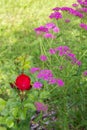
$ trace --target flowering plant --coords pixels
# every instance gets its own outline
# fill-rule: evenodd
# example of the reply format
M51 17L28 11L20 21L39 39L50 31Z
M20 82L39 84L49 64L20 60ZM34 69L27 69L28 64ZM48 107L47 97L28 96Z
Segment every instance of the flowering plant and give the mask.
M28 61L25 56L17 58L14 62L14 67L15 73L10 78L10 82L6 88L6 98L0 98L0 104L3 104L0 107L0 123L5 126L9 130L21 130L36 129L40 130L44 129L67 130L81 130L87 128L86 123L86 102L87 80L87 55L86 57L87 51L86 47L87 39L86 41L87 33L87 17L85 17L87 12L86 8L82 8L83 3L78 0L78 3L74 3L72 8L70 7L56 7L52 9L53 12L49 16L51 21L34 29L36 36L37 41L34 45L35 50L31 51L32 58ZM31 60L31 66L28 65Z

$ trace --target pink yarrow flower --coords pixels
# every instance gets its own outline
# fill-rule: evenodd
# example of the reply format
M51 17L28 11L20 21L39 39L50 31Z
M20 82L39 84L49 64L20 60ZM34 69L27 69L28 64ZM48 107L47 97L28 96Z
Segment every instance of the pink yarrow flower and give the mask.
M54 19L53 18L57 20L62 18L62 14L59 12L55 12L51 13L50 17L49 15L50 19Z
M29 72L34 73L40 70L40 68L34 67L29 70L31 71Z
M86 30L87 30L87 24L81 23L80 26L82 28Z
M51 85L56 84L56 78L52 77L50 77L48 81L48 84L53 84Z
M50 38L55 39L56 38L53 34L49 33L45 33L44 36L46 38Z
M44 69L46 70L42 70L38 73L37 78L42 79L48 81L49 81L50 78L53 77L52 71L50 70Z
M55 27L56 25L53 23L48 23L44 26L46 26L46 28L51 29Z
M83 76L87 76L87 71L86 69L83 73Z
M55 49L51 48L49 50L50 55L51 54L55 54L56 53Z
M61 31L60 30L58 27L54 27L53 30L56 34L57 33Z
M48 58L44 55L41 55L40 58L41 61L46 61L47 59Z
M71 5L74 7L80 6L78 5L80 4L75 3Z
M36 81L33 85L34 88L39 89L44 85L40 82Z
M64 85L64 81L61 79L57 79L56 81L59 87L65 86Z

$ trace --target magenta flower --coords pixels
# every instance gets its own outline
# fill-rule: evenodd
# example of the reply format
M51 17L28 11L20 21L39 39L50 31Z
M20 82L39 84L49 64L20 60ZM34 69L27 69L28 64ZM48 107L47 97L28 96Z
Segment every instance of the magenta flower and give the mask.
M42 70L38 73L37 78L42 79L48 81L49 81L50 78L54 76L53 75L51 71L52 70Z
M77 16L81 18L83 18L83 14L76 10L72 8L68 7L62 7L61 9L62 11L66 11L71 14L75 16Z
M51 54L55 54L56 53L55 49L51 48L49 50L50 55Z
M60 46L54 49L59 52L59 56L61 56L65 55L68 51L70 51L69 47L67 46Z
M80 5L75 3L71 5L74 7L76 7Z
M83 76L87 76L87 71L86 69L83 73Z
M40 58L41 61L46 61L47 59L48 58L44 55L41 55Z
M45 33L44 36L46 38L52 38L52 39L56 38L53 34L49 33Z
M62 18L62 14L59 12L53 12L55 13L51 13L50 17L49 15L50 19L54 19L53 18L57 20Z
M35 102L35 105L38 112L42 112L40 111L45 112L48 110L48 106L40 102Z
M59 87L65 86L64 85L64 83L62 79L57 79L56 81Z
M31 71L29 72L34 73L40 70L40 68L35 67L37 68L34 67L29 70Z
M66 53L66 56L71 60L75 59L76 55L75 57L75 54L71 53Z
M45 26L41 26L37 28L35 28L35 32L48 32L48 28L45 27Z
M87 0L77 0L77 2L81 5L87 6Z
M86 30L87 30L87 24L81 23L80 26L82 28Z
M80 10L83 12L87 13L87 8L81 8Z
M51 10L58 11L62 8L58 7L56 7Z
M56 78L52 77L50 77L48 81L48 84L53 84L51 85L56 84Z
M57 33L61 31L60 30L58 27L54 27L53 30L56 34Z
M81 64L81 61L77 60L76 63L78 66L81 66L82 62Z
M40 82L36 81L33 85L34 88L39 89L44 85Z
M56 25L53 23L48 23L44 26L46 26L46 28L51 29L55 27Z

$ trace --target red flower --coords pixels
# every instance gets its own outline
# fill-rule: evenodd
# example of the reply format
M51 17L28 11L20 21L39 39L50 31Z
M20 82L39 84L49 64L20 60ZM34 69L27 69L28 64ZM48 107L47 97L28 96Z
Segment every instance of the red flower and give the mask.
M22 91L29 90L31 88L30 81L31 81L29 76L25 75L26 74L23 74L19 75L16 79L15 84L18 89Z

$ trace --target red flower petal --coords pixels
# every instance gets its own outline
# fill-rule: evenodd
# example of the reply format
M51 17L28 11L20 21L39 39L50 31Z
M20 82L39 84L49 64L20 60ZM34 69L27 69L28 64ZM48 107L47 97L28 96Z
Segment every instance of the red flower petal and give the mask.
M22 91L29 90L31 88L30 81L31 81L29 76L25 75L26 74L23 74L19 75L16 79L15 84L18 89Z

